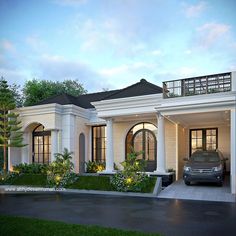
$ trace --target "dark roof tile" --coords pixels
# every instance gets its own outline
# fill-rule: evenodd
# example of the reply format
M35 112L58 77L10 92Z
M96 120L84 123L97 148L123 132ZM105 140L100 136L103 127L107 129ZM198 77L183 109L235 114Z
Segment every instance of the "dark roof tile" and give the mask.
M53 103L57 103L62 105L73 104L86 109L90 108L94 108L94 106L90 103L97 101L114 99L139 96L153 94L162 93L162 88L151 83L150 83L144 79L141 79L140 82L134 84L123 89L118 90L114 90L102 92L80 95L77 97L71 95L65 94L57 95L44 100L37 104L38 105L48 104Z

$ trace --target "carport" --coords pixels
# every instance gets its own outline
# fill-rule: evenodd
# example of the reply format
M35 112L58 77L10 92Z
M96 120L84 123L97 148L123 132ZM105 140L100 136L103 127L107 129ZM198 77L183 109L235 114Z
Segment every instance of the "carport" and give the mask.
M184 199L193 200L217 201L224 202L236 202L235 194L231 194L230 188L229 177L230 176L226 176L224 183L222 187L219 187L212 183L207 183L209 184L203 183L197 183L190 186L186 186L181 178L180 180L179 180L170 185L160 192L158 196L160 198Z
M162 113L165 113L166 118L176 124L176 138L177 142L176 153L176 182L171 185L161 192L159 196L161 197L185 199L208 200L225 201L229 201L231 202L235 200L235 145L233 145L235 138L235 111L231 109L220 108L208 109L198 109L197 114L195 109L189 109L187 112L186 108L178 110L175 106L175 112L164 108ZM209 184L200 185L196 184L192 186L185 186L182 179L184 162L184 158L189 157L192 153L198 149L211 150L220 150L223 154L225 158L229 158L226 164L226 180L222 188Z

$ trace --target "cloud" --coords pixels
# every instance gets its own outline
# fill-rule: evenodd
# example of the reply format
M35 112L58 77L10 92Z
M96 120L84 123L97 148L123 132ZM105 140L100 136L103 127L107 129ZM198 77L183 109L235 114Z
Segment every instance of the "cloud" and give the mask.
M184 53L188 55L191 54L192 54L192 50L188 49L189 50L185 50Z
M154 50L150 52L152 53L151 54L155 56L159 56L163 54L161 50Z
M147 40L151 40L150 37L144 41L144 37L147 37L145 32L141 33L139 28L146 28L141 26L142 24L139 25L136 23L129 22L129 24L119 17L115 17L104 16L97 19L88 18L84 19L81 15L77 15L75 18L73 23L70 24L74 26L72 30L73 35L79 40L81 40L80 49L85 52L103 52L110 48L109 52L117 56L135 56L143 53L147 50L149 45Z
M195 73L196 75L197 69L193 67L189 67L185 66L187 67L181 67L176 71L178 71L178 75L183 77L187 77L194 76Z
M57 80L62 81L66 79L78 79L84 86L89 92L94 91L101 91L105 87L111 87L111 85L105 81L104 81L102 77L97 73L87 64L81 61L75 61L69 60L59 55L43 55L40 59L38 65L38 71L37 76L41 79L53 80Z
M189 18L193 17L197 17L201 15L200 14L207 8L207 6L206 2L202 1L197 4L195 5L185 5L184 8L185 15Z
M140 72L144 70L150 70L154 68L154 66L153 64L149 64L144 62L133 62L135 63L124 64L120 65L120 66L108 68L102 69L100 70L100 74L106 76L119 76L122 74L136 73Z
M147 80L151 80L150 74L155 70L157 65L152 63L148 63L140 61L136 62L123 64L117 66L104 68L100 69L98 72L101 76L102 77L112 85L113 85L112 88L122 88L130 85L137 82L142 78L146 78Z
M2 40L0 45L2 49L6 52L11 52L9 53L16 52L16 49L12 42L8 40Z
M27 37L26 36L25 41L27 45L28 46L32 49L37 52L41 52L46 50L48 48L46 43L37 35L31 35Z
M27 74L23 71L21 71L17 69L13 69L0 67L0 77L2 76L7 80L9 84L13 84L14 83L19 85L23 85L24 83L27 79Z
M230 25L219 23L207 23L197 28L197 32L199 33L199 42L200 46L204 48L208 48L215 44L215 43L221 39L225 39L226 38L226 34L229 33L231 27L230 26Z
M73 7L80 6L82 4L84 4L88 1L86 0L54 0L53 2L59 5L64 6L69 6Z

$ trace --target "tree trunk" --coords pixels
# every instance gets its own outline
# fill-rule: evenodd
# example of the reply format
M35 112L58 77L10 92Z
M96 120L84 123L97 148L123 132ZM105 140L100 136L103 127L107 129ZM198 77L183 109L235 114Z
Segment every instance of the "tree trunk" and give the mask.
M8 174L7 173L7 150L6 149L7 147L5 143L3 147L4 153L3 152L4 158L4 166L3 167L4 171L4 175Z

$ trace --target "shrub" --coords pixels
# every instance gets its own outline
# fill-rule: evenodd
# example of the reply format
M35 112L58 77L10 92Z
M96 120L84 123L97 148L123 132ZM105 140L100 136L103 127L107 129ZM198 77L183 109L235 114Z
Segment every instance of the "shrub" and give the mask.
M86 172L89 173L96 173L100 171L103 171L105 168L105 163L103 162L90 161L86 162Z
M63 153L61 154L59 153L55 154L56 160L49 164L47 172L47 182L49 186L58 187L63 187L68 184L72 183L78 178L76 174L72 173L73 167L74 166L72 162L71 163L72 156L72 152L68 152L68 149L65 148Z
M0 183L3 184L11 184L12 182L15 178L20 176L20 174L16 172L9 172L5 175L3 175L5 174L1 175Z
M49 164L43 164L35 163L29 164L25 163L21 163L21 164L14 166L13 167L13 172L29 174L45 174L47 173L48 165Z
M149 181L149 177L144 173L141 173L143 172L146 165L146 161L142 159L137 158L140 153L139 152L135 152L133 151L132 153L128 154L127 159L123 162L121 164L124 168L124 169L116 174L112 177L111 182L112 186L118 191L122 191L125 192L129 191L134 192L139 192L147 185Z

